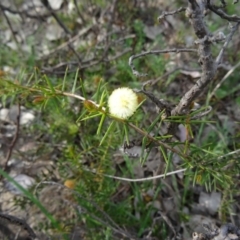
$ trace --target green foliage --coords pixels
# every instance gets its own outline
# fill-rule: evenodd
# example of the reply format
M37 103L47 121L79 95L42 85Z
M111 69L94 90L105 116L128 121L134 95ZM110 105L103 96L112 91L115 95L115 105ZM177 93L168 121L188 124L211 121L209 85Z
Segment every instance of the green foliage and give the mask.
M112 201L113 196L118 195L120 190L124 185L120 182L105 175L118 176L135 179L134 167L137 163L125 156L123 160L124 164L118 166L114 161L114 155L124 141L129 144L133 136L139 135L142 148L140 159L141 167L145 164L151 150L157 148L161 154L165 168L163 172L167 173L174 169L174 149L178 151L182 163L181 167L186 168L186 172L181 194L179 194L178 181L175 175L171 178L180 210L193 199L193 194L190 189L193 184L204 185L207 191L218 190L224 193L224 200L220 210L225 220L229 214L229 207L233 200L233 195L237 188L234 177L239 173L240 164L238 160L232 156L220 157L230 151L228 133L225 127L206 118L202 120L188 120L207 109L203 107L185 116L177 116L164 119L164 112L158 113L153 119L139 107L133 116L128 119L120 119L109 114L107 103L111 91L117 87L127 86L133 88L140 88L142 79L138 79L133 75L128 63L129 56L142 52L145 46L146 40L143 21L137 18L132 19L136 12L130 2L126 1L127 7L131 10L128 16L123 5L118 10L122 17L131 24L132 31L136 35L136 39L129 38L121 44L125 48L132 48L132 52L125 55L108 63L101 61L97 65L85 70L83 80L81 72L71 73L66 69L65 75L61 77L41 74L36 66L36 57L33 46L31 54L23 58L16 52L1 48L0 55L6 56L0 59L0 66L9 65L19 70L19 74L14 80L9 76L0 76L0 93L3 106L7 106L19 103L41 114L41 121L32 124L29 128L23 130L31 134L43 134L48 136L51 141L50 147L46 143L42 143L41 153L49 153L51 148L58 148L56 167L62 181L69 179L73 180L73 203L77 208L77 223L86 224L89 239L112 239L115 233L113 229L118 227L132 229L141 237L145 230L152 227L153 214L156 210L154 203L160 193L167 186L160 181L156 185L151 181L128 183L127 187L128 194L123 199ZM164 74L167 61L162 55L156 56L151 55L134 60L134 66L141 72L148 73L150 77L156 78ZM186 134L189 138L183 143L179 141L171 142L172 136L159 136L160 129L168 122L182 124L186 127ZM235 96L239 91L238 76L234 75L222 84L216 93L216 99L220 101ZM48 218L51 222L55 231L62 232L63 228L60 223L55 220L32 194L24 189L0 169L0 174L17 186ZM154 227L153 234L163 239L167 238L169 231L169 226L162 220L159 225ZM179 72L177 71L158 84L163 93L175 79ZM215 130L205 135L204 129L208 126L213 126ZM142 195L153 187L155 192L154 196ZM190 218L186 213L180 213L180 218L186 222ZM90 46L86 47L82 46L78 51L85 53L89 51ZM72 19L60 16L66 24L70 24ZM98 6L105 7L107 1L97 1ZM109 39L114 41L118 39L118 34L112 34ZM104 76L110 65L114 73ZM110 47L109 52L114 53L118 52L117 47ZM219 27L219 23L211 25L211 30L215 30ZM96 56L101 56L103 50L96 50ZM240 106L240 97L235 97L236 104ZM160 36L155 40L159 44L163 44ZM80 10L84 9L84 1L79 4ZM193 136L200 145L190 141ZM181 38L185 31L179 31ZM234 151L240 145L235 144ZM161 143L168 144L168 149ZM30 46L33 40L29 39ZM206 100L206 106L210 105Z
M116 190L116 184L114 180L104 177L101 173L114 173L112 162L112 155L115 149L122 143L124 139L128 142L129 131L133 131L131 121L138 125L138 121L144 121L144 116L138 110L130 120L116 119L107 112L108 85L101 79L90 97L82 102L77 99L75 93L80 91L86 97L90 95L85 87L88 83L79 79L77 72L71 87L65 79L61 85L58 79L40 75L36 72L28 79L22 80L21 84L5 79L0 81L1 87L5 97L9 95L16 101L19 95L26 100L32 100L31 107L42 111L44 121L48 123L48 127L44 128L56 143L66 142L59 160L58 166L63 179L74 178L76 182L75 191L77 204L84 209L84 213L79 215L79 219L85 223L89 229L105 226L99 235L94 234L96 239L105 234L110 238L112 233L108 226L112 224L107 220L100 222L104 214L110 215L114 222L138 229L139 237L146 228L151 225L154 206L150 205L145 209L146 202L141 196L142 190L151 188L152 183L144 182L140 185L135 183L131 186L132 194L125 200L117 204L107 200ZM193 143L189 143L185 146L191 153L191 157L183 158L184 162L183 167L188 168L188 183L205 185L206 189L210 191L214 189L224 190L231 188L234 184L233 175L239 171L239 164L233 159L234 168L225 169L226 164L229 164L229 159L216 160L219 156L227 152L226 143L218 140L218 131L209 135L201 149ZM160 113L150 126L146 127L146 133L150 133L160 128L163 115ZM172 168L172 160L173 154L167 153L165 148L160 146L166 165L166 173ZM134 179L132 160L125 159L127 166L121 170L126 176L131 175ZM143 145L142 158L143 165L148 154L144 150L149 143L149 138L143 135L142 140ZM167 233L166 225L162 224L160 228L154 229L154 231L164 237ZM144 218L137 219L134 215L132 202L137 200L135 211L139 211ZM183 116L170 119L170 121L186 124L187 118ZM205 121L193 121L187 123L192 125L201 124L201 129L209 122ZM188 192L185 188L185 193L179 201L185 203ZM78 101L76 111L69 107ZM193 116L199 113L202 109L193 112ZM61 92L67 88L72 93ZM162 189L160 184L157 193ZM226 212L225 204L222 209ZM30 79L36 79L35 83ZM227 137L223 134L223 140ZM135 126L134 130L139 129ZM98 173L97 175L90 171ZM69 97L73 97L73 101Z
M228 80L223 83L219 89L217 89L216 93L216 97L220 99L223 99L227 97L229 98L234 97L235 92L239 92L240 90L240 85L238 84L239 82L239 77L237 73L236 75L230 76Z

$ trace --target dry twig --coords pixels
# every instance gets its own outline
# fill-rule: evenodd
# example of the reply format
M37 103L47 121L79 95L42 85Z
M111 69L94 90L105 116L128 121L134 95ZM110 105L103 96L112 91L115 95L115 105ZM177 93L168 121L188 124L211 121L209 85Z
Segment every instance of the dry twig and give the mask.
M133 55L129 58L129 66L131 67L133 74L137 76L138 77L146 76L148 74L144 73L141 73L136 70L133 64L133 60L147 55L156 55L166 53L173 52L177 53L184 52L193 52L197 53L197 50L195 49L188 49L186 48L182 49L178 49L174 48L176 49L157 50L153 50L144 52L139 54Z
M210 0L207 0L207 8L208 8L213 12L218 15L222 18L227 20L231 22L240 22L240 17L236 15L233 15L231 16L227 14L221 9L217 7L216 6L211 4Z
M48 13L49 14L44 14L40 15L40 14L35 15L29 14L27 10L24 11L14 10L8 7L7 7L0 3L0 7L3 11L7 11L13 14L20 14L18 15L29 17L27 18L39 19L43 20L48 17L52 15Z
M177 13L185 11L187 9L184 7L180 7L180 8L174 11L170 12L165 12L165 10L162 14L162 15L159 16L158 19L159 22L167 16L171 15L175 15Z
M211 44L212 44L209 40L210 34L207 29L203 19L204 18L202 10L198 4L195 0L189 0L189 4L187 10L189 18L195 32L195 33L199 40L198 44L199 44L198 50L199 56L199 62L201 65L202 71L202 75L200 79L196 83L181 99L178 105L172 110L171 114L172 116L181 115L185 113L189 109L190 105L200 94L205 88L213 79L216 73L216 65L213 59L211 51Z
M220 63L221 64L222 59L223 55L224 52L230 41L231 41L234 34L237 30L239 26L240 22L239 22L233 27L232 27L231 31L228 37L227 37L225 42L221 49L219 54L217 58L216 59L216 63L218 67Z
M14 137L12 140L12 142L10 143L6 158L5 159L4 167L3 170L7 172L8 172L9 168L8 163L11 157L13 149L16 143L18 138L20 125L20 121L21 109L20 104L18 104L18 111L16 119L16 129Z
M55 12L48 3L47 1L47 4L44 4L52 16L56 21L59 25L64 31L70 40L71 32L60 19ZM77 58L77 59L80 64L82 60L81 59L79 55L76 51L71 43L71 41L68 45L69 49L74 53ZM44 3L44 1L42 2Z
M230 69L220 81L215 87L211 93L209 97L210 100L215 94L217 90L230 75L239 67L240 67L240 60L235 66Z
M19 226L28 232L30 238L32 239L36 239L37 236L36 235L33 230L24 220L11 215L5 214L1 212L0 213L0 218L7 220L8 222Z

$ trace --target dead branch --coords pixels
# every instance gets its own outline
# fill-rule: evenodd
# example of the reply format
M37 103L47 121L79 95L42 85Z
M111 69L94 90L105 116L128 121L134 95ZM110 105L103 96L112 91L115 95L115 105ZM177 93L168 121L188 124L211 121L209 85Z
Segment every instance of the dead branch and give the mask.
M213 79L216 73L216 64L212 57L211 46L212 42L208 39L212 37L212 35L208 31L204 22L204 18L202 9L195 0L189 0L188 8L187 8L186 12L192 25L196 35L199 39L198 44L199 62L201 66L202 70L202 75L200 79L196 83L181 99L179 103L171 112L171 116L181 115L187 112L189 108L191 103L196 99L205 88ZM172 129L171 129L170 133L173 132Z
M17 141L19 133L20 123L21 108L19 102L18 105L18 111L16 119L16 130L13 140L12 138L12 142L10 143L6 158L5 159L4 167L3 170L7 172L8 172L9 168L8 163L11 157L13 149Z
M86 24L86 21L83 16L80 10L79 9L77 2L77 0L74 0L74 4L76 8L78 14L81 20L84 25Z
M223 55L224 52L230 41L231 41L234 34L237 30L239 26L240 22L239 22L234 26L233 26L229 35L226 39L225 43L223 45L222 49L221 49L219 54L217 58L216 59L216 63L218 67L220 63L221 64L222 59Z
M48 13L47 14L43 14L35 15L29 14L27 10L24 11L14 10L10 8L5 6L0 3L0 7L3 11L7 11L13 14L17 14L28 17L28 18L39 19L43 20L48 17L52 15Z
M52 16L63 30L65 32L69 39L71 38L71 32L60 19L57 14L53 10L48 2L45 3L43 0L44 5L48 10ZM80 63L82 62L81 58L71 43L71 41L68 45L69 48L74 54L77 58L78 62Z
M211 10L213 12L218 15L222 18L227 20L231 22L240 22L240 16L234 15L231 16L225 13L223 10L216 6L211 4L210 0L207 0L207 8Z
M13 36L15 42L18 48L18 50L20 50L19 43L16 37L16 35L14 31L11 23L9 19L7 14L6 14L4 9L1 5L0 3L0 8L2 11L4 17L6 21Z
M197 2L193 0L189 0L189 4L187 10L186 9L187 14L195 32L195 33L199 40L197 42L199 46L198 50L199 54L199 62L201 66L202 70L202 75L200 79L196 83L182 98L177 106L172 110L171 115L173 116L180 115L186 113L190 105L200 94L213 79L216 74L217 67L217 63L213 59L211 50L212 40L211 42L212 35L208 31L204 23L204 19L203 13ZM235 31L232 31L226 43L228 43L230 38L231 38ZM221 58L221 54L220 56L219 58Z
M36 239L37 236L36 235L33 230L27 223L27 222L22 219L16 217L11 215L5 214L0 212L0 218L7 220L8 222L19 226L28 232L30 238L32 239Z
M137 76L138 77L146 76L148 74L144 73L141 73L136 70L133 64L133 60L147 55L156 55L164 53L175 52L175 53L186 52L197 52L197 50L195 49L189 49L185 48L181 49L176 49L176 48L174 49L157 50L155 50L147 51L139 54L133 55L129 58L129 66L131 67L133 74Z
M70 45L68 44L72 44L75 41L82 36L83 36L91 30L94 26L95 25L90 25L92 26L89 26L81 30L74 36L68 39L69 40L65 42L58 46L54 49L50 51L39 59L43 60L46 59L51 55L54 54L60 50L61 50L66 47Z
M172 15L176 15L174 14L185 11L187 9L184 7L180 7L180 8L174 11L170 12L166 12L164 11L158 18L159 23L162 19L163 20L166 16Z

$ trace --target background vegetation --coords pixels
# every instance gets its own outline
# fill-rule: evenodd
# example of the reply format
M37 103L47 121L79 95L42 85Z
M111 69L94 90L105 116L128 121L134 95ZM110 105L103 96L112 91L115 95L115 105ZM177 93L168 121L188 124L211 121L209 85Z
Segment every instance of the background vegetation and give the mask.
M1 12L0 84L1 102L1 158L2 194L0 218L4 227L0 232L7 239L32 239L36 236L41 239L192 239L192 231L201 232L202 223L219 226L225 223L239 224L239 189L240 89L238 69L239 65L239 29L235 34L225 50L222 63L215 77L194 102L187 113L182 116L166 117L166 111L156 106L160 98L172 109L201 76L202 72L198 59L195 33L183 10L167 16L159 22L158 17L165 11L171 12L186 5L184 1L173 2L157 1L114 1L97 0L93 1L60 1L61 5L50 4L46 1L30 3L22 1L9 1L0 4ZM112 91L120 87L128 87L138 91L146 89L137 95L143 103L129 120L118 119L108 113L107 101ZM232 29L227 21L209 10L204 19L210 32L216 35L220 32L227 37ZM142 56L133 61L134 69L144 75L134 75L129 63L129 57L147 51L174 49L192 48L193 52L174 53L170 51L162 54ZM226 0L227 4L223 9L230 15L238 13L239 5ZM212 45L212 53L215 60L223 46L224 41ZM176 125L174 133L166 134L169 123ZM163 176L150 180L146 178L159 175ZM200 119L193 117L204 113ZM205 114L210 105L212 111ZM16 226L20 229L17 233Z

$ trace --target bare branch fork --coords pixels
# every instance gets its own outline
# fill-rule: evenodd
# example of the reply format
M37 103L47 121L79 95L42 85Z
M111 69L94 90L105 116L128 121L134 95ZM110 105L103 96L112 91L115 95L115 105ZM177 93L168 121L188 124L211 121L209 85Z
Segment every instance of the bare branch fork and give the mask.
M198 46L199 63L200 63L202 71L201 77L189 91L183 96L178 104L175 108L171 110L171 116L174 116L186 114L191 104L203 91L206 87L214 78L216 74L218 67L221 63L222 57L225 50L231 40L233 35L237 30L240 23L240 17L234 16L229 16L223 13L223 11L210 4L209 0L207 2L203 1L189 0L188 2L188 6L186 9L186 16L188 17L196 35L199 38L195 42ZM230 21L237 22L235 26L232 27L230 34L226 37L222 34L214 36L209 32L204 22L204 15L207 8L219 15L221 17ZM194 49L171 49L167 50L150 51L135 55L134 55L129 58L129 65L131 68L134 75L141 76L146 76L146 74L142 74L137 71L134 67L133 62L134 59L151 54L158 54L170 52L192 52L197 51ZM221 41L225 41L221 50L215 61L212 55L211 49L211 45L216 42L220 42ZM168 14L166 13L160 16L160 20L163 16L172 15L181 11L185 8L181 8ZM169 124L169 133L173 135L176 126L173 124Z
M198 45L199 62L201 66L202 70L202 75L200 79L196 83L182 98L177 106L172 110L171 115L174 116L184 114L187 110L192 102L194 100L198 97L203 90L213 79L216 73L217 66L212 56L211 49L211 44L213 43L208 40L212 36L208 31L205 24L203 19L204 17L202 9L195 0L189 0L188 9L187 7L186 13L189 18L190 22L192 25L196 35L200 41L197 41Z
M217 6L211 4L210 0L207 0L207 8L211 10L213 12L218 15L222 18L227 20L231 22L238 22L239 24L240 20L240 16L234 15L231 16L231 15L226 14L223 10L218 7L215 7Z
M202 75L200 79L196 83L182 98L177 106L172 110L171 115L174 116L183 114L188 109L190 105L200 94L205 88L213 79L216 74L217 68L221 60L224 50L227 46L231 39L233 35L236 31L239 23L234 27L226 40L220 53L215 62L212 56L211 50L211 46L213 42L212 40L212 35L208 31L204 23L204 17L202 9L205 9L206 5L202 8L198 5L197 1L193 0L189 0L188 8L187 8L186 12L192 25L196 35L199 39L197 42L199 45L198 51L199 55L199 62L201 66L202 70ZM204 4L204 1L201 2Z

